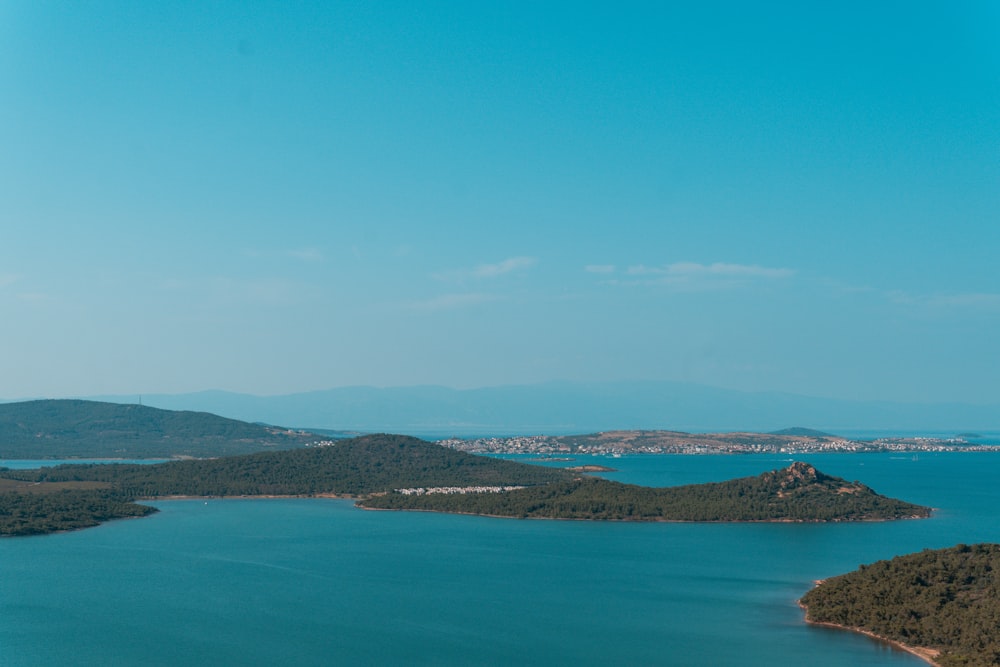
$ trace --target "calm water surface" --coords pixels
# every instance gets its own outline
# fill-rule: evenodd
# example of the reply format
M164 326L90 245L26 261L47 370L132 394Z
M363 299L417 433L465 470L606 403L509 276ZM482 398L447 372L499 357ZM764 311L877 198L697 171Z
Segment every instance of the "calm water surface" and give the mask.
M828 473L865 482L880 492L940 508L933 519L874 524L631 524L510 520L417 513L365 512L337 500L230 500L157 502L160 514L72 533L0 540L0 665L370 665L393 664L440 665L772 665L779 664L903 666L924 664L915 658L861 636L805 626L795 601L818 579L897 554L967 542L1000 541L999 453L898 455L821 455L802 457ZM585 457L576 463L602 463L619 469L608 478L659 486L726 479L786 466L788 458L772 456L628 456L620 458Z

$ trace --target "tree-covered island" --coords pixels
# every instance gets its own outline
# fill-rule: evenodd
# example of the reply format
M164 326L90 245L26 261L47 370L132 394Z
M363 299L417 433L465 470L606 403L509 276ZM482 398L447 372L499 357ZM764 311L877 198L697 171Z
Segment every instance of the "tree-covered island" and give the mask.
M728 482L655 489L589 477L575 472L468 454L406 436L373 434L318 447L198 460L184 460L153 464L98 464L64 465L34 470L0 470L0 534L30 534L81 527L88 516L94 523L119 516L137 516L152 510L133 501L182 496L336 496L356 498L361 508L427 510L513 517L648 521L852 521L929 517L930 509L878 495L862 484L824 475L808 464L796 463L786 469ZM428 489L450 492L426 493Z
M806 609L806 621L861 632L897 643L935 664L945 667L986 667L1000 664L1000 545L995 544L957 545L949 549L928 550L862 566L854 572L824 580L799 601Z

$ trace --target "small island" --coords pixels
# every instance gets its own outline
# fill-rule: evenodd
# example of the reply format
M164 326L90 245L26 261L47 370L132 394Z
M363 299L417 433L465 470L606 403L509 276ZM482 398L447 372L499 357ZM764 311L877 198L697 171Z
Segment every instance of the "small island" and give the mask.
M116 518L145 515L156 510L135 501L175 497L351 497L362 508L435 511L504 517L636 521L864 521L927 517L930 509L879 495L864 485L825 475L806 463L795 463L785 469L727 482L657 489L590 477L578 472L469 454L407 436L381 434L364 436L316 447L207 459L181 460L155 464L73 464L33 470L0 470L0 535L26 535L74 529Z
M570 471L577 472L589 473L600 472L616 472L616 469L601 465L591 464L585 464L583 465L569 466L563 469Z
M814 624L851 630L892 642L940 667L986 667L1000 664L1000 637L997 632L1000 615L1000 545L994 544L956 545L949 549L928 550L862 566L857 571L822 581L801 599L800 604L806 611L806 620Z

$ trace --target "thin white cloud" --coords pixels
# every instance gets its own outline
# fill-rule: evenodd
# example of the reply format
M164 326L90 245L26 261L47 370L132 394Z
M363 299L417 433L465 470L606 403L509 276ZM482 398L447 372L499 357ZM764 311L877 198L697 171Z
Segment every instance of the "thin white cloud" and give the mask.
M221 277L212 281L213 291L216 297L226 301L238 301L268 305L279 305L298 301L302 291L301 286L283 279L271 279L243 280Z
M831 290L835 294L839 296L852 296L877 293L879 290L870 286L847 283L839 279L821 278L820 283Z
M831 289L836 296L856 297L865 296L875 299L880 299L893 305L911 307L913 311L931 315L949 316L957 311L974 312L1000 312L1000 293L982 292L963 292L949 293L943 292L919 293L898 289L884 289L876 287L845 284L837 281L827 280L823 283Z
M517 257L512 257L495 264L481 264L472 271L473 276L479 278L490 278L525 269L532 267L537 263L537 259L530 257L521 256Z
M321 261L325 258L323 254L318 248L300 248L302 249L297 249L286 251L286 255L297 260L313 262L316 261Z
M432 312L456 309L473 306L497 300L498 296L482 293L459 293L442 295L426 300L408 303L408 308L419 311Z
M585 266L585 271L589 273L602 274L610 274L615 273L616 269L615 265L606 264L608 265L589 265Z
M992 293L962 293L958 294L932 295L928 300L931 305L951 307L986 309L996 309L1000 310L1000 294Z
M902 290L888 290L883 293L886 299L894 303L901 304L914 304L918 302L918 298Z
M633 276L632 280L610 280L609 284L624 286L655 286L666 287L678 291L710 291L741 288L753 283L764 281L788 279L796 274L795 270L786 268L776 268L757 265L726 263L721 262L706 264L691 262L679 262L660 266L632 265L623 272L629 276Z
M39 303L52 301L52 297L49 293L19 291L11 290L8 295L22 302L29 303ZM15 274L0 274L0 291L17 284L22 281L22 276Z
M185 279L170 277L171 278L166 278L160 281L159 286L162 289L168 291L174 291L187 289L190 285L190 281Z
M921 295L913 294L900 290L891 290L884 292L884 297L895 304L920 306L937 309L957 309L991 311L1000 311L1000 293L937 293Z
M532 257L522 256L508 258L498 263L488 264L482 264L470 269L441 272L434 275L435 279L453 282L460 282L470 279L475 279L479 280L496 278L508 274L525 270L537 264L538 260Z
M249 259L255 260L259 259L266 260L273 260L281 258L288 258L306 262L322 261L325 258L323 253L320 249L312 247L302 247L283 250L278 250L272 249L266 250L262 250L255 248L245 248L241 250L242 255Z
M51 301L52 297L48 294L39 292L18 293L17 298L22 301L29 303L41 303Z
M658 275L666 273L665 269L647 267L644 265L629 266L626 272L630 275L648 275L653 274Z
M244 279L221 276L189 279L167 278L159 281L159 288L166 292L188 293L195 298L217 303L246 303L264 306L281 306L301 303L317 294L317 287L306 283L279 278Z
M722 263L703 264L691 262L679 262L658 267L649 267L642 265L629 267L628 271L629 275L651 275L681 277L719 277L742 278L786 278L795 275L795 270L783 268L772 268L753 265Z

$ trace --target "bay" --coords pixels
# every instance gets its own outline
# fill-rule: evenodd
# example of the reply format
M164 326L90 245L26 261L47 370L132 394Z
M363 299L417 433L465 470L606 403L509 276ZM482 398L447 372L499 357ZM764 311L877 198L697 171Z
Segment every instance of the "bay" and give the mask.
M326 665L544 665L772 665L794 661L817 665L920 665L918 658L862 636L804 625L796 600L818 579L898 554L965 543L1000 540L1000 491L994 483L1000 470L1000 452L923 454L836 454L799 456L830 474L863 481L880 492L938 508L933 519L866 524L644 524L512 520L424 513L369 512L355 509L350 501L307 499L162 501L157 515L70 533L0 541L0 665ZM656 486L723 480L787 466L788 456L668 456L582 457L573 463L596 463L618 469L607 478Z

